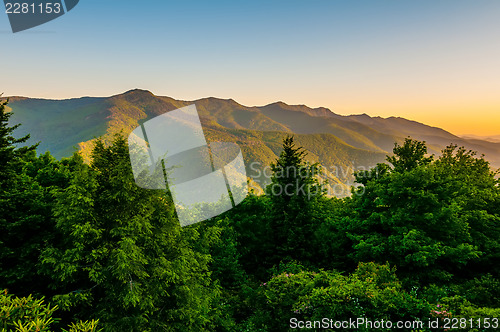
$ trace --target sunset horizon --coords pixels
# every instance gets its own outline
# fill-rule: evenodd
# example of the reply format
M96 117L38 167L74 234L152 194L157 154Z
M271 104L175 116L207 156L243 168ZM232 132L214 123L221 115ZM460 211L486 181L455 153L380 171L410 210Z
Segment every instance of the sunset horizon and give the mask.
M383 118L398 117L413 121L419 122L432 127L440 128L460 137L471 136L486 138L500 135L500 127L496 121L490 120L496 117L500 123L500 112L496 112L496 108L484 108L483 113L488 114L488 119L474 118L470 115L479 113L472 106L468 109L457 110L454 116L450 116L450 112L449 108L443 108L447 111L439 115L439 110L431 107L422 107L424 111L420 112L415 106L405 110L402 106L400 111L392 111L392 108L378 110L373 107L369 107L362 109L347 106L343 109L335 106L331 106L312 102L310 104L298 101L298 98L294 98L289 101L285 99L268 100L263 100L256 98L241 98L241 100L232 96L191 96L181 97L166 93L158 93L150 89L140 87L136 87L114 92L108 95L85 95L65 96L31 96L23 94L12 95L8 96L4 94L3 97L22 97L40 99L49 99L58 100L75 99L87 97L108 97L121 94L136 89L149 91L157 96L168 97L180 100L187 100L192 101L207 98L232 99L243 106L252 107L263 106L278 102L282 102L288 105L302 105L312 108L326 108L336 114L344 116L368 114L371 117L379 117ZM351 109L353 111L345 111Z
M349 2L316 1L312 4L298 1L255 2L237 4L225 1L215 2L170 3L154 1L145 6L128 0L120 7L94 0L87 0L60 19L24 32L10 34L7 16L0 19L0 37L10 50L1 55L5 64L19 64L3 67L3 75L10 80L0 91L4 96L15 95L58 99L82 96L108 96L139 87L178 99L191 100L207 97L231 98L245 105L262 105L278 101L315 107L326 107L339 114L366 114L385 117L398 116L443 128L457 135L469 134L484 135L500 134L500 45L496 41L500 32L500 2L489 0L474 2L465 0L451 1L419 1L409 2L360 0Z

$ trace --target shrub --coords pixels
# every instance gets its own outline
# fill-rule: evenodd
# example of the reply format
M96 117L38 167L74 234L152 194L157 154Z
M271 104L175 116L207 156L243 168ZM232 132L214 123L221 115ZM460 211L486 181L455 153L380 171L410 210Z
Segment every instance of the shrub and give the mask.
M58 307L45 304L43 298L37 300L31 296L19 298L9 294L5 289L0 295L0 327L2 332L50 332L52 324L58 322L59 318L53 318L52 316ZM90 321L73 323L69 326L69 330L62 330L65 332L98 332L103 330L97 328L98 320L92 320Z

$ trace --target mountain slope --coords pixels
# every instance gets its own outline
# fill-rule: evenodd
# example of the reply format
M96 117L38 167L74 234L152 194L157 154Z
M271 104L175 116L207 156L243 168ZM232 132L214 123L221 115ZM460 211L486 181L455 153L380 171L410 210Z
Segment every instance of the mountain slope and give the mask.
M351 183L353 169L363 169L384 161L385 155L391 152L395 142L401 142L408 136L427 141L431 153L438 153L444 146L455 143L485 154L495 167L500 166L500 143L461 138L441 129L401 118L392 117L386 119L364 115L341 116L325 108L312 108L302 105L289 105L279 102L259 107L244 106L231 99L205 98L193 101L183 101L155 95L148 91L135 89L122 94L105 98L88 97L65 100L51 100L10 97L9 107L13 110L12 123L23 123L16 134L20 136L29 133L33 136L30 143L40 141L39 152L49 151L58 158L70 156L77 148L87 159L94 139L98 136L108 140L116 133L127 135L142 122L169 111L193 104L197 107L204 130L208 140L220 140L236 142L242 147L248 173L258 173L276 159L280 152L282 138L287 134L295 133L298 143L308 149L310 162L319 162L330 172L325 176L332 184ZM262 185L268 180L261 173L254 175Z

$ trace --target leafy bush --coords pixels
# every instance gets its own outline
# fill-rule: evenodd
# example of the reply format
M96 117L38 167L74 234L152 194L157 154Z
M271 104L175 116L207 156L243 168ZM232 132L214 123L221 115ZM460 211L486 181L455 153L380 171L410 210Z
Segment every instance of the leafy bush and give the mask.
M44 304L44 299L34 299L31 294L27 297L14 297L5 290L0 295L0 326L3 332L50 332L52 324L58 322L58 318L51 317L57 309L57 306L52 306L49 304ZM62 330L65 332L98 332L103 330L97 327L98 319L89 321L73 323L69 326L69 330Z
M395 270L387 265L379 265L372 263L361 263L358 268L353 274L346 276L334 271L304 271L297 273L290 273L284 272L274 277L261 285L260 311L251 321L262 328L266 327L270 330L283 330L292 317L301 320L320 320L325 317L336 320L355 319L359 317L397 321L403 321L430 318L432 306L423 299L417 297L416 293L405 291L394 274Z
M468 322L468 326L465 328L453 329L457 331L470 331L474 332L495 330L500 327L497 323L488 327L483 326L485 322L489 322L493 323L491 319L500 319L500 308L479 307L471 303L464 296L456 295L455 296L442 298L439 305L440 310L449 312L450 313L449 317L453 317L457 319L461 319ZM477 322L480 321L482 325L481 329L478 327ZM471 319L475 327L471 328L470 323Z

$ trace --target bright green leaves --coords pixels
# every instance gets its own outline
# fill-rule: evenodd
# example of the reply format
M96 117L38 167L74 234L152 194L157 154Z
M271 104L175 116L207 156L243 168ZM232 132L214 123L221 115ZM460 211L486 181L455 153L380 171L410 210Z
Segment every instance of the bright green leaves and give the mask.
M13 296L4 291L0 295L0 327L3 332L48 332L53 331L52 325L57 324L61 319L51 317L59 307L53 306L44 303L44 298L36 299L31 296L21 298ZM99 332L103 330L98 327L98 319L89 321L73 323L69 326L69 330L62 329L63 332Z
M413 140L410 138L406 138L402 146L396 143L393 150L394 156L387 156L387 161L392 164L394 172L402 172L411 170L419 166L423 166L429 164L433 160L433 156L426 157L427 152L427 148L424 142Z
M486 244L496 247L498 236L497 208L492 202L500 203L500 197L494 173L490 171L488 164L481 158L475 158L473 153L451 146L444 150L442 156L433 162L431 157L425 157L426 148L424 143L407 139L403 146L395 146L395 156L387 158L394 166L394 170L388 170L377 176L362 177L364 185L363 194L354 193L353 203L356 208L354 215L354 222L348 226L355 251L350 255L355 261L375 260L382 263L387 260L392 264L397 265L400 275L407 279L424 282L442 282L450 279L468 264L485 255ZM488 234L484 225L486 222L491 227Z
M296 273L284 272L261 284L259 291L261 295L259 313L252 318L256 324L268 326L270 330L285 330L289 325L290 319L295 318L301 320L321 320L325 317L335 320L347 320L361 317L382 319L395 321L400 320L423 319L430 316L430 307L427 302L404 290L395 274L395 270L386 265L379 265L372 263L361 263L355 272L347 276L334 271L322 271L314 272L304 271ZM267 312L267 318L262 321L263 314Z
M187 331L201 329L204 323L200 316L210 313L211 303L217 295L211 281L208 269L209 255L193 250L192 246L199 238L199 234L193 229L182 230L176 217L171 199L166 192L142 189L136 186L131 172L126 141L117 136L108 148L98 140L92 155L93 160L90 166L81 163L75 167L70 185L58 194L55 212L57 219L57 230L63 234L63 245L50 248L44 252L43 259L46 272L55 271L54 279L61 280L52 286L62 294L58 297L72 313L85 317L99 317L106 329L111 331L136 330L162 330L161 326L167 326L171 329ZM84 299L71 294L85 294Z
M28 137L17 139L13 136L15 130L18 126L9 127L7 122L11 113L5 113L3 100L0 104L0 284L14 292L23 294L38 293L47 287L48 280L39 274L38 260L40 252L45 249L48 243L55 241L57 234L54 229L54 222L52 218L52 209L54 202L54 193L68 185L70 163L66 161L57 161L47 153L37 158L34 147L18 147L25 143Z

